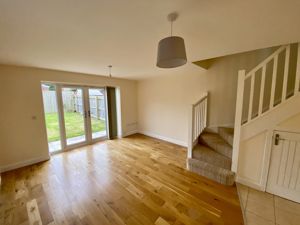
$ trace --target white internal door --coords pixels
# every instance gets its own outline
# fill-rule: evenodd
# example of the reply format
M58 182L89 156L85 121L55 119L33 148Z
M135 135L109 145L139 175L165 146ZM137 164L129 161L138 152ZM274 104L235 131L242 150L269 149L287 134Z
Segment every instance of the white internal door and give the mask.
M300 202L300 133L294 133L275 131L273 138L273 143L272 147L271 156L270 166L266 191L273 194L289 199L293 201Z

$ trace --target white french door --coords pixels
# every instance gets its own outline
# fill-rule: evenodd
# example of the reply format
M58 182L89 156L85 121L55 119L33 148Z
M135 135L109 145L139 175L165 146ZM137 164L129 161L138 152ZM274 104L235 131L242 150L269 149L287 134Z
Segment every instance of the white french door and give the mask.
M86 93L87 94L86 99L88 99L86 109L87 109L88 123L88 129L89 133L88 138L89 136L90 141L100 140L104 138L104 137L107 138L108 129L107 108L107 104L106 89L104 88L89 88L91 87L87 88Z
M84 88L80 87L68 86L61 86L61 100L60 111L60 115L62 119L62 124L64 135L63 133L64 139L64 143L65 147L74 146L78 144L87 143L88 139L88 125L86 107L85 92Z
M266 191L273 194L295 201L300 203L300 133L295 133L275 131L274 133L269 173L268 178Z
M92 143L107 138L107 120L106 88L90 87L59 84L49 84L55 91L55 95L49 90L44 90L46 85L42 84L44 107L49 147L49 151L52 153L71 149ZM50 104L55 103L55 107Z

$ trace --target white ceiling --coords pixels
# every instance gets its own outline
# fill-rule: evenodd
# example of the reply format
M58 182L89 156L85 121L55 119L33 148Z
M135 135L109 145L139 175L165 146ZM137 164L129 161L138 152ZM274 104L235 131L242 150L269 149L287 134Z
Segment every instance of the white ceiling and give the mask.
M189 62L255 49L300 41L300 0L294 0L134 0L20 0L0 0L0 63L30 66L102 75L108 75L108 65L113 64L112 72L113 76L134 79L141 79L162 74L179 73L198 73L202 69ZM175 69L160 69L155 66L158 40L169 35L170 26L166 19L167 14L176 10L180 15L174 26L174 34L185 38L189 64Z

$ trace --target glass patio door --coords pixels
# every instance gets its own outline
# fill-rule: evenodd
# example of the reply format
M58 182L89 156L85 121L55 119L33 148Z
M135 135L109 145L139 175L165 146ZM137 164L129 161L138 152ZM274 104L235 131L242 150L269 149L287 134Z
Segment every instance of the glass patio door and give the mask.
M106 139L108 135L106 98L107 100L106 88L76 86L61 84L42 83L42 89L44 106L45 120L47 131L49 150L50 153L58 152L78 147L101 140Z
M95 140L102 139L107 137L107 124L106 101L106 97L105 88L88 88L88 100L89 98L88 105L88 117L89 121L88 122L90 125L90 134L92 141Z
M61 106L63 117L62 115L62 120L64 129L65 143L66 147L86 143L88 139L87 135L88 125L86 121L87 117L86 109L86 104L84 92L84 88L82 87L63 86L61 89L61 93L62 107Z

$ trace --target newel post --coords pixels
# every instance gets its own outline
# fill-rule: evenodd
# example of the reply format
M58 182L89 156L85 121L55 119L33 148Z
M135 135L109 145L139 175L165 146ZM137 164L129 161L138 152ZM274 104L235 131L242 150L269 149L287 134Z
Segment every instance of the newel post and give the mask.
M240 70L238 73L237 93L236 104L235 120L234 129L233 151L232 158L232 165L231 169L233 172L237 172L238 161L238 157L240 144L241 131L242 115L243 104L244 86L244 82L246 73L245 70Z
M194 133L194 109L193 105L190 105L189 109L189 113L188 130L188 153L187 158L192 158L193 139Z

